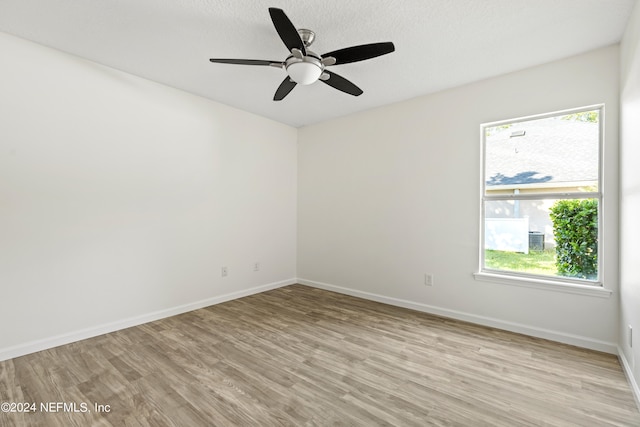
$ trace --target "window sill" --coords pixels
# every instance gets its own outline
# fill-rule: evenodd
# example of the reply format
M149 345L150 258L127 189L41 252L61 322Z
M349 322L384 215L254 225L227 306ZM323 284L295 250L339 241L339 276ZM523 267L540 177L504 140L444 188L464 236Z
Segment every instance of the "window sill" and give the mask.
M483 272L473 273L476 280L515 286L525 287L565 293L577 294L605 298L609 298L613 291L605 288L600 285L583 285L551 280L525 277L520 277L496 273Z

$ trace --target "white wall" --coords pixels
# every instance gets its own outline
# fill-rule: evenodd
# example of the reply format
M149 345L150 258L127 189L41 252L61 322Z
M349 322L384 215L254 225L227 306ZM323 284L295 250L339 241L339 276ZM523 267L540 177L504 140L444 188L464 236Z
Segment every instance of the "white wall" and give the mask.
M619 49L614 46L556 62L300 129L298 155L298 276L303 283L376 299L607 351L615 352L618 338L618 183L617 175L618 157ZM606 103L605 194L604 211L603 274L604 286L615 292L607 298L477 281L472 277L478 268L480 161L480 123L495 121L589 105ZM424 272L434 274L434 287L424 286Z
M620 170L621 182L620 233L621 237L620 248L621 257L620 290L621 307L619 344L624 363L634 388L639 407L640 407L640 276L638 269L640 262L640 172L638 166L640 155L640 4L636 4L621 44L621 159ZM629 346L628 325L633 327L633 347Z
M0 33L0 220L0 360L42 348L294 281L296 274L296 193L297 129ZM227 265L230 275L222 280L220 268ZM255 261L262 263L259 273L251 270Z

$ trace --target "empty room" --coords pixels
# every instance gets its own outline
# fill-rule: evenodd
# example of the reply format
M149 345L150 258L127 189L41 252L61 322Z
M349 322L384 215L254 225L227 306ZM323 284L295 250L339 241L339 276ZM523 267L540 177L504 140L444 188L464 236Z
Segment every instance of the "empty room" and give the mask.
M294 2L195 0L0 0L0 426L640 426L640 220L640 4L635 0L415 0Z

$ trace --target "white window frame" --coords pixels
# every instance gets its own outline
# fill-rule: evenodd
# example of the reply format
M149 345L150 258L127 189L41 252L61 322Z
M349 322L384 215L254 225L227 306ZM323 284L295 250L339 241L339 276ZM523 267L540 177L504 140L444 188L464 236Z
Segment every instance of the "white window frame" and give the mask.
M548 289L558 291L607 297L611 295L611 291L604 288L602 280L603 274L603 262L604 254L602 250L603 244L603 158L604 136L604 121L605 115L604 104L593 105L518 118L485 123L480 126L481 146L480 204L479 270L474 275L477 280L520 286ZM492 201L526 200L571 199L586 199L593 198L598 200L598 276L595 281L568 277L539 275L528 273L485 268L485 203ZM598 156L598 187L596 192L558 192L538 194L514 194L486 195L486 129L497 126L553 117L562 116L594 110L598 110L599 139Z

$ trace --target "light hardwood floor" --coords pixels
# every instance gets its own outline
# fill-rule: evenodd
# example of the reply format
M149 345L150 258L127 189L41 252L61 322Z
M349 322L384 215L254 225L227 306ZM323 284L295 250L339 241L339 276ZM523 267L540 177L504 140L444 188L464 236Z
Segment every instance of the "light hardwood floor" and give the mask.
M640 415L618 361L615 356L443 318L298 285L293 285L0 363L0 402L35 402L38 406L36 413L0 413L0 426L303 426L307 425L400 426L640 426ZM77 412L43 412L39 405L48 402L75 403ZM110 405L110 412L96 413L94 404Z

